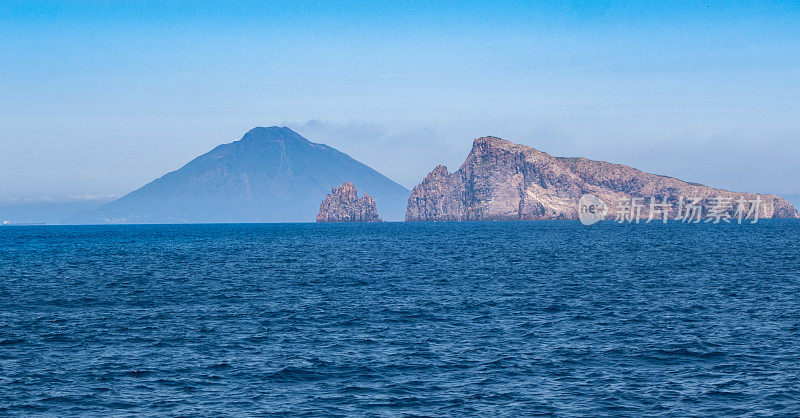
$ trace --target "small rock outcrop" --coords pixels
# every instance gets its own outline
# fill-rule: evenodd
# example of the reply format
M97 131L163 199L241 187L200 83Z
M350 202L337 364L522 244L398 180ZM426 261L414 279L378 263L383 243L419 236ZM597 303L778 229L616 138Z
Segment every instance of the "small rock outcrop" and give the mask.
M439 165L413 190L408 200L406 221L536 220L547 219L578 219L579 200L583 194L592 194L607 204L609 218L618 215L623 208L616 208L615 202L633 198L642 199L654 199L670 204L669 217L674 218L682 198L698 198L704 212L708 211L710 203L714 198L760 200L758 208L759 218L798 218L798 213L792 205L778 196L748 193L737 193L679 180L674 178L648 173L626 166L581 158L565 158L555 157L535 149L494 137L483 137L475 140L471 151L466 160L456 172L449 173L446 167ZM646 204L641 213L647 217L649 211ZM728 215L733 216L730 208Z
M321 204L319 212L316 218L316 222L382 222L377 211L375 200L366 193L359 199L357 193L357 189L355 185L349 182L346 182L340 186L332 189L330 194L328 194Z

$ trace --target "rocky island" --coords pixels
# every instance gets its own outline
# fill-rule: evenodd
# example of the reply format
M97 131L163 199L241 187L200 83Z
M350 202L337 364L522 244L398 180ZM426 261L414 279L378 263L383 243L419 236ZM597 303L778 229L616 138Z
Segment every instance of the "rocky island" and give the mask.
M683 181L670 177L648 173L623 165L580 158L555 157L535 149L490 136L476 139L466 160L456 172L450 174L447 168L441 165L437 167L413 190L407 202L406 221L527 220L578 219L578 202L583 194L592 194L608 204L608 216L618 215L623 208L617 208L614 203L634 198L643 200L642 214L647 215L649 198L669 204L669 217L676 216L680 200L695 198L706 212L714 198L759 200L758 211L759 218L796 218L799 214L792 205L779 196L737 193Z
M320 205L320 209L316 219L317 222L382 222L377 211L375 200L366 193L359 199L357 193L357 189L355 185L349 182L346 182L340 186L333 188Z

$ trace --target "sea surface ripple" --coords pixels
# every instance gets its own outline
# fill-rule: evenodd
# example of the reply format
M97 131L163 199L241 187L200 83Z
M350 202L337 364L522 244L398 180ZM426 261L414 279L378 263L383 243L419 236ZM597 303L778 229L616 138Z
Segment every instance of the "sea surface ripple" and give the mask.
M537 222L0 227L0 415L315 415L517 416L537 414L565 416L731 416L800 416L800 221L763 221L753 225L616 224L610 221L586 228L575 221Z

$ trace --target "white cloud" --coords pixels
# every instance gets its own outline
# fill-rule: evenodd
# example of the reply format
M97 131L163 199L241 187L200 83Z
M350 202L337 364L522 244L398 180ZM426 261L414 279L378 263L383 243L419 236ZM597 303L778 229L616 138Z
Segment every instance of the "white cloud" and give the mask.
M287 123L288 126L313 142L320 142L332 146L375 169L406 187L411 188L417 184L434 168L439 164L446 164L452 170L457 169L465 157L471 146L471 138L464 139L459 146L454 146L436 131L427 127L419 127L403 130L392 130L377 124L359 121L351 121L344 123L315 119L300 123Z

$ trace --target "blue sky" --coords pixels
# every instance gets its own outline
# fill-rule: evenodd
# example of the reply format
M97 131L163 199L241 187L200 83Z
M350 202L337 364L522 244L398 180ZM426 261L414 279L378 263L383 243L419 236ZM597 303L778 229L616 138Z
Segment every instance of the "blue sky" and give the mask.
M99 2L3 2L0 10L0 198L124 194L257 125L289 125L309 138L341 149L410 188L439 162L456 169L477 136L495 135L557 155L580 156L623 163L649 171L736 190L800 195L800 8L795 2L568 2L499 3L299 2Z

